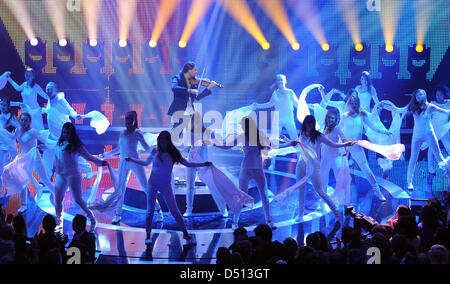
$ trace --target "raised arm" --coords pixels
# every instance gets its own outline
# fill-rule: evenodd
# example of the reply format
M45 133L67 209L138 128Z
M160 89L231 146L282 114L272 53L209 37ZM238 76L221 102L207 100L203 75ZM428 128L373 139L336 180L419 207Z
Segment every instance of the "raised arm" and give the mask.
M85 147L86 146L81 146L79 150L78 151L80 155L81 156L87 160L92 162L98 166L104 166L108 163L107 162L94 156L89 153Z
M210 166L211 164L211 162L207 162L197 163L187 161L185 158L181 158L181 159L180 163L185 166L188 167L203 167Z
M372 86L371 90L371 94L373 101L374 99L375 104L378 104L380 102L378 97L376 89Z
M36 88L37 92L38 95L47 100L48 100L48 96L44 90L39 86L41 85L35 84L34 88Z
M269 100L270 101L265 103L259 104L256 103L256 108L259 109L267 109L273 107L275 104L275 98L274 100L275 94L275 90L272 94L271 99Z
M142 131L138 130L135 131L137 131L137 135L139 143L140 143L145 150L145 151L149 153L153 150L152 149L148 144L145 139L144 135L143 135Z
M318 138L319 142L323 143L330 147L336 148L340 148L348 146L352 146L356 143L349 141L351 142L340 143L336 143L327 138L326 136L322 135L320 136L318 136Z
M364 123L366 125L374 131L381 134L387 135L391 135L392 133L388 131L383 130L379 128L375 125L373 123L371 119L369 119L369 117L368 113L364 111L361 115Z
M450 115L450 109L444 109L436 105L432 104L430 104L431 110L434 112L438 112L443 113L449 115Z
M99 155L101 157L107 157L116 155L120 153L120 149L117 145L117 147L113 148L111 151L107 152L104 153Z
M142 166L147 166L151 164L154 158L153 154L152 154L144 161L139 159L128 157L125 160L128 162L132 162Z
M22 92L24 88L24 82L22 85L18 85L12 78L12 77L9 76L8 78L8 82L12 85L15 90L19 92Z

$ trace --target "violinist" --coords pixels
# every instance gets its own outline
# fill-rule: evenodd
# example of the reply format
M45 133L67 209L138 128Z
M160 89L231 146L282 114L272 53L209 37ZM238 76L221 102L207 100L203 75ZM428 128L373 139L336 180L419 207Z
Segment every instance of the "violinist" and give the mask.
M217 83L213 81L207 84L207 88L205 88L200 94L198 88L199 79L196 79L197 69L195 63L191 62L185 63L183 68L179 75L173 77L172 82L172 89L174 96L173 102L171 104L168 111L168 115L171 116L178 111L183 111L189 115L193 114L194 110L194 105L193 107L194 100L199 100L207 96L211 95L211 89L217 85ZM206 85L203 81L201 85ZM174 128L177 125L173 125Z

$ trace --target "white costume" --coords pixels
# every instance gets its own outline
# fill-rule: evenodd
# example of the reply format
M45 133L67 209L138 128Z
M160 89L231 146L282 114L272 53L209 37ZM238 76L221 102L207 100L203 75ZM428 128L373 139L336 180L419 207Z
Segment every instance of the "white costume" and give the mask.
M370 113L372 109L370 106L372 99L374 100L375 104L379 103L376 90L372 85L370 92L368 89L364 91L362 91L362 89L361 85L360 85L355 88L361 103L361 108Z
M361 140L363 133L363 126L365 125L377 132L384 134L384 131L377 128L371 121L368 114L364 110L360 110L363 114L353 113L347 112L342 115L340 125L341 129L345 136L349 141L354 141ZM348 149L356 162L373 188L375 195L381 200L385 200L384 196L381 194L380 189L375 177L368 164L366 156L363 149L360 146L356 145Z
M79 167L79 158L80 156L100 166L101 166L103 161L91 155L83 145L77 151L65 149L69 145L67 141L63 141L62 145L56 145L55 166L56 177L55 184L55 206L57 225L60 229L59 229L62 233L63 217L63 199L68 188L70 188L74 200L87 215L91 223L91 231L95 228L96 222L95 218L91 210L87 206L86 202L82 198L82 178Z
M342 149L331 147L325 144L322 144L321 151L321 158L320 165L322 181L322 188L324 193L326 193L329 180L329 173L332 168L336 182L336 187L332 196L329 196L340 205L345 205L350 203L350 190L351 178L348 164L348 160ZM337 143L344 141L345 137L340 129L336 126L326 137L331 141Z
M57 141L59 139L63 125L67 122L71 122L69 117L76 119L78 115L76 111L72 108L65 98L63 93L59 93L52 99L48 99L48 102L46 108L42 108L42 113L47 113L48 128L50 132L49 139ZM53 172L53 168L55 160L55 150L49 149L44 152L43 157L46 172L51 176ZM80 157L80 164L81 170L87 174L88 178L92 175L92 168L90 164Z
M365 133L369 140L375 144L380 145L386 145L401 144L400 135L401 125L406 113L397 111L395 106L389 101L383 101L376 104L373 109L369 117L369 118L376 127L384 131L388 131L384 125L381 121L379 116L378 107L382 104L388 105L384 108L388 110L392 113L392 121L389 127L389 131L393 135L389 135L378 133L367 127ZM393 165L392 161L388 159L377 158L378 163L384 172L392 169Z
M22 100L27 107L24 111L29 112L32 117L31 127L39 130L43 130L44 128L43 120L41 110L40 112L41 107L39 105L37 101L37 97L38 95L47 100L49 99L47 95L37 83L33 87L29 86L27 82L22 83L20 86L10 80L11 84L17 90L15 91L21 92Z
M437 140L442 142L443 145L446 150L447 154L450 155L450 126L449 115L441 112L432 112L432 118L431 122L436 135ZM433 152L428 149L428 169L429 173L435 173L433 162L434 157ZM448 100L443 104L439 104L436 102L431 102L435 105L443 109L450 110L450 100ZM422 144L422 150L429 146L426 144Z
M443 163L445 159L440 151L438 141L434 130L431 122L433 113L440 113L448 115L450 114L450 110L445 110L433 104L428 103L425 111L420 114L416 111L413 115L414 119L414 123L413 134L411 145L411 153L410 160L408 165L407 180L407 184L409 189L413 189L412 183L416 165L421 147L423 143L427 143L434 156L435 156L439 163Z
M134 163L130 163L125 160L128 157L139 159L138 148L138 144L139 142L146 151L150 151L150 147L147 143L141 130L137 129L129 134L121 132L118 144L118 147L111 151L103 154L104 157L120 154L118 181L117 187L115 189L114 193L110 195L104 203L90 206L96 210L103 211L111 209L115 210L116 217L114 222L120 221L126 188L132 170L143 190L147 189L147 181L144 168ZM160 220L162 217L162 213L158 202L156 200L156 205Z
M12 161L18 154L16 146L15 141L10 134L6 129L10 127L16 128L20 126L15 116L10 113L5 114L0 112L0 127L2 132L0 135L0 176L3 174L4 165L10 163L9 156L10 156ZM0 192L2 188L2 181L0 177Z

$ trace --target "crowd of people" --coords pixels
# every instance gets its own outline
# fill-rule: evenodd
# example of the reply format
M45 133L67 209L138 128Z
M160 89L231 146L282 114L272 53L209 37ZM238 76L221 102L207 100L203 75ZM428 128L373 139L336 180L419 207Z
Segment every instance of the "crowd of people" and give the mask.
M376 263L385 264L448 264L450 259L450 231L448 215L449 210L448 205L443 206L439 200L432 198L421 208L418 223L410 207L399 205L395 214L384 224L375 225L369 232L362 231L356 227L343 226L341 236L332 242L327 241L327 237L321 232L315 232L306 236L305 242L289 237L282 240L273 240L272 229L265 224L258 225L254 230L254 236L250 236L246 229L241 227L234 231L234 243L229 247L219 247L216 253L216 263L228 265L245 264L360 264L371 263L372 252L368 252L369 248L379 248L380 258Z

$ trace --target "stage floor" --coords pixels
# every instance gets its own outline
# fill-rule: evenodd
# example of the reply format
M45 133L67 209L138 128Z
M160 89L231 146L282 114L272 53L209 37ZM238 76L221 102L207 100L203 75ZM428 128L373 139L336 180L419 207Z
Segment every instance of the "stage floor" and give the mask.
M215 263L215 255L218 248L230 246L233 241L232 228L232 213L226 218L222 217L215 207L205 212L196 212L193 217L185 218L186 225L196 240L196 245L186 243L173 217L166 210L163 222L154 222L152 234L152 245L147 247L145 243L145 210L137 205L133 207L130 200L125 206L120 225L112 225L111 220L114 216L114 212L95 213L98 224L95 233L97 237L98 263ZM289 236L302 243L308 234L319 230L327 236L332 231L335 221L332 213L313 190L311 185L307 185L305 217L300 221L296 221L297 209L297 194L293 194L282 206L272 199L273 195L295 182L295 158L282 157L277 160L277 171L265 170L268 184L271 214L278 228L273 232L273 239L281 242ZM357 212L374 217L379 223L383 223L394 214L398 204L411 205L412 200L422 200L434 196L440 198L444 191L448 190L447 185L437 190L433 187L416 188L412 196L394 183L377 177L383 193L389 199L385 202L379 202L369 191L370 186L359 170L352 169L352 194L351 203ZM24 214L27 224L29 236L32 236L41 229L40 224L45 213L54 214L53 202L49 200L50 194L46 193L36 204L33 191L29 196L28 209ZM251 236L255 227L265 220L257 190L250 184L249 194L254 196L256 204L253 208L244 210L241 215L240 225L246 228ZM71 239L73 234L71 224L73 217L81 211L73 201L68 191L64 203L64 232ZM16 194L2 199L2 204L8 214L16 214L20 204L20 196ZM100 184L98 198L105 198L111 190L110 178L104 178ZM182 183L175 190L180 210L183 214L185 206L184 199L185 188ZM239 166L228 166L220 165L221 169L236 182ZM95 175L90 181L83 177L83 197L87 200ZM127 192L140 192L137 181L132 175ZM207 188L200 186L197 190L196 199L207 198L208 194ZM352 226L353 222L351 217L344 217L342 226ZM183 169L178 169L174 172L182 178ZM328 187L328 193L332 192L334 188ZM340 211L344 212L344 206L340 206ZM339 230L336 236L341 236ZM394 172L390 176L397 176Z

